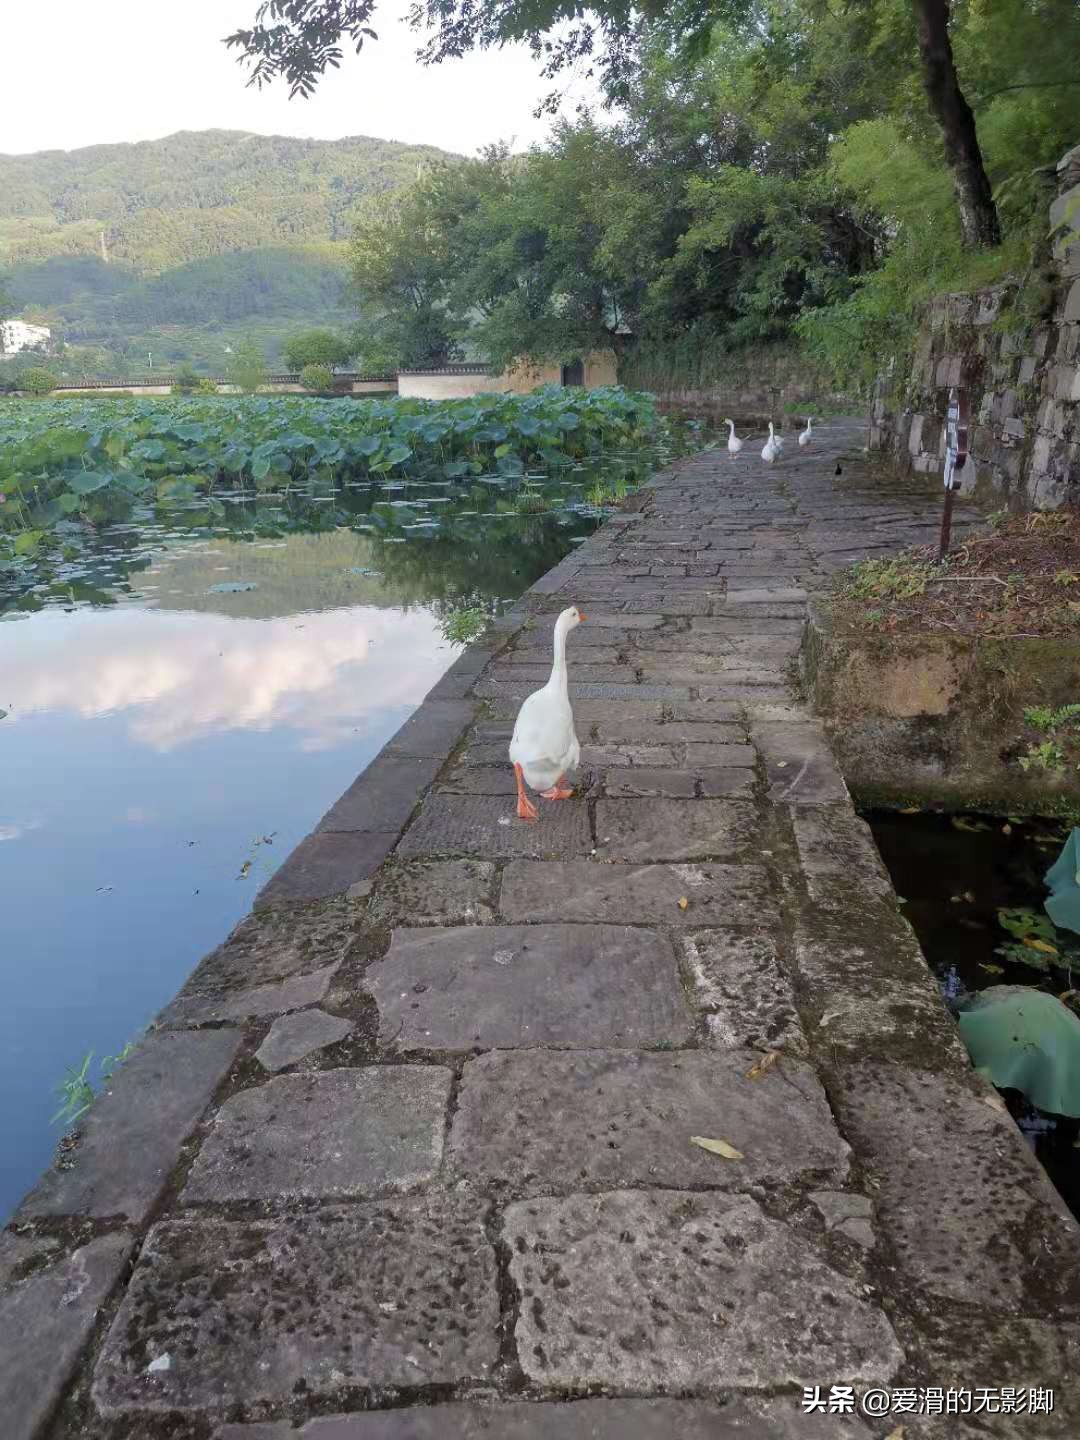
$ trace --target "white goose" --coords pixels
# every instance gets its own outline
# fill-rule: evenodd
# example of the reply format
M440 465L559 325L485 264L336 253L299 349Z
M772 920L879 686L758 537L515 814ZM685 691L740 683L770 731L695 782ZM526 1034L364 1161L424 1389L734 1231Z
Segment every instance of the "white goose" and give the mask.
M736 457L743 447L743 440L737 437L735 433L735 428L732 420L728 419L722 422L729 427L729 435L727 443L727 448L730 455Z
M798 442L800 448L808 447L812 442L812 417L808 417L805 430L799 433Z
M587 617L575 607L570 607L559 615L554 628L554 662L547 685L526 697L518 714L508 752L517 778L517 814L520 819L536 821L538 810L525 792L525 782L545 799L558 800L568 798L574 791L562 784L565 775L579 764L580 754L569 697L566 661L567 634Z
M761 455L762 460L768 464L773 464L782 452L783 440L775 436L773 423L769 421L769 438L762 450Z

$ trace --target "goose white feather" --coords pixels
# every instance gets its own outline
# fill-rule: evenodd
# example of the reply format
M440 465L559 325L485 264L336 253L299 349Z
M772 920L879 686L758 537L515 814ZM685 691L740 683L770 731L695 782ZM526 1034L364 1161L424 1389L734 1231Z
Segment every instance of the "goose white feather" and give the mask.
M742 450L744 441L735 435L735 428L732 420L728 419L723 422L729 427L729 435L727 443L727 448L730 455L736 455Z
M771 421L768 426L769 432L769 438L762 450L761 457L766 464L773 464L782 452L783 441L775 436L773 423Z
M565 798L571 792L560 789L560 782L566 774L576 768L580 759L580 748L569 698L566 659L566 636L586 617L575 607L570 607L559 615L554 628L554 655L551 675L545 686L529 695L520 707L509 748L509 757L518 776L518 816L535 820L537 812L522 788L522 778L532 788L552 799Z
M798 443L801 449L808 446L812 443L812 417L808 417L805 430L801 431L798 437Z

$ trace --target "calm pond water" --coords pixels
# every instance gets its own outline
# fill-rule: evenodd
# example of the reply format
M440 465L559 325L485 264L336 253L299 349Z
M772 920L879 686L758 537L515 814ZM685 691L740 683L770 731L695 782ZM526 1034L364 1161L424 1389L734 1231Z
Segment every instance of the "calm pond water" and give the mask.
M5 1218L50 1159L62 1126L50 1124L64 1072L93 1050L89 1078L100 1079L100 1060L136 1038L197 962L247 910L258 888L415 708L460 650L443 636L447 616L464 606L492 613L511 602L597 524L603 501L670 458L660 451L612 457L554 478L353 486L343 491L241 500L227 493L170 514L146 510L103 532L40 584L8 598L0 619L0 876L0 986L0 1215Z
M976 816L905 815L892 811L872 811L864 815L899 894L904 898L903 911L914 929L947 1001L995 985L1035 985L1055 993L1080 982L1077 972L1048 974L1008 961L997 948L1014 939L999 923L998 910L1019 907L1042 913L1047 890L1042 877L1060 851L1069 830L1058 821L1022 823ZM1016 1091L1002 1092L1015 1119L1071 1211L1080 1219L1080 1121L1045 1114L1026 1102Z

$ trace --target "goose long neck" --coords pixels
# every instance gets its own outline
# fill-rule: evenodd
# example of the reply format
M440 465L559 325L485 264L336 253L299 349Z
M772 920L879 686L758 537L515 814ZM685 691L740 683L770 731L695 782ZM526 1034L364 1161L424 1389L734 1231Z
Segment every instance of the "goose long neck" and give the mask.
M772 422L770 422L768 427L770 440L774 439L774 427Z
M549 683L552 687L563 691L567 691L566 646L567 630L562 624L556 624L554 632L553 651L553 665Z

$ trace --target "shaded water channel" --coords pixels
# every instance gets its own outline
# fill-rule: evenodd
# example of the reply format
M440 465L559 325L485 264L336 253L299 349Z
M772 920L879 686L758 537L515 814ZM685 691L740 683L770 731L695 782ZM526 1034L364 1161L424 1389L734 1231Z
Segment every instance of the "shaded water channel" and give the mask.
M61 1126L50 1125L63 1072L93 1050L87 1078L100 1081L100 1061L137 1036L197 962L247 910L259 887L403 722L461 650L451 639L464 611L493 614L514 600L597 524L605 505L670 459L666 449L611 455L553 476L369 484L254 498L223 492L171 510L145 508L85 539L76 555L7 597L0 619L0 778L0 1215L6 1216L51 1157Z
M1057 821L1020 822L979 816L909 815L881 809L864 815L927 959L947 1001L996 985L1032 985L1056 994L1080 984L1080 967L1042 972L1012 961L1000 951L1015 937L1000 923L999 912L1017 907L1041 913L1047 892L1042 878L1067 838L1068 827ZM1080 1220L1080 1120L1041 1113L1014 1091L1003 1091L1003 1097L1029 1143L1073 1213Z

